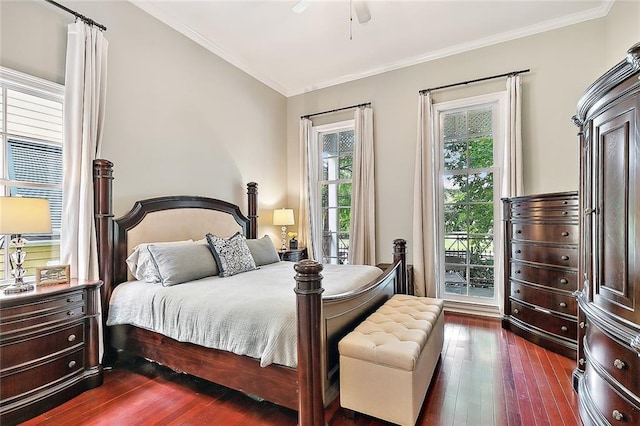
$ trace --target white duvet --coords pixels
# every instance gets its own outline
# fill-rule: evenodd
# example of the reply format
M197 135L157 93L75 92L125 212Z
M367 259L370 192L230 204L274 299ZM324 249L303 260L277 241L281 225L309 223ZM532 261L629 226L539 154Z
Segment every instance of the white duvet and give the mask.
M160 284L135 281L120 284L114 290L110 301L107 325L128 324L157 332L179 341L227 351L259 359L262 367L273 363L293 367L297 365L296 310L294 262L279 262L260 267L256 270L224 278L210 277L165 288ZM323 265L323 296L343 293L367 283L381 274L381 269L372 266L354 265Z

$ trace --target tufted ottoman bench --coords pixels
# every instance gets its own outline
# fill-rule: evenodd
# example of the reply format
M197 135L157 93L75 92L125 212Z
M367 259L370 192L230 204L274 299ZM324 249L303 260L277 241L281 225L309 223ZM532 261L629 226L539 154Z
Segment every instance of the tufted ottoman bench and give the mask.
M401 425L414 425L420 412L428 388L443 347L444 329L443 300L405 295L395 295L372 314L339 342L340 366L340 403L342 407Z

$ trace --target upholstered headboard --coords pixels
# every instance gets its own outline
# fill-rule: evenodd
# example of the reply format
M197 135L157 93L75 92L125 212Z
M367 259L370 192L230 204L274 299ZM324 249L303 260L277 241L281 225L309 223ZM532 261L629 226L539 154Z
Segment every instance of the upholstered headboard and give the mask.
M255 235L251 228L250 220L242 214L238 206L224 201L205 197L187 196L172 196L147 199L136 202L132 210L122 217L113 221L114 247L113 245L115 278L114 285L132 278L126 267L126 258L139 243L146 243L176 241L191 239L195 241L204 238L207 233L225 237L230 236L237 232L241 232L245 237L250 238Z

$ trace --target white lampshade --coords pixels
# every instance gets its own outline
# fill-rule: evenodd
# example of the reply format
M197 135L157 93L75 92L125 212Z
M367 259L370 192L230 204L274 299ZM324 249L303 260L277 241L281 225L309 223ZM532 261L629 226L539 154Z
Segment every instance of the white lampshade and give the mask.
M273 225L278 225L285 226L294 225L294 214L293 209L288 209L285 208L274 210L273 219Z
M49 203L48 199L20 197L0 197L0 234L6 235L25 234L32 234L36 233L45 234L51 233L51 224Z

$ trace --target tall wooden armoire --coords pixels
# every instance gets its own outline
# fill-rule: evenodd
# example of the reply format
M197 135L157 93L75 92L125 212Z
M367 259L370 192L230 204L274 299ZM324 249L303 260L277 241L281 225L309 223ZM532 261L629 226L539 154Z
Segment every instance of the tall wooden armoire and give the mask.
M640 42L629 49L627 57L593 83L578 102L578 114L573 119L580 129L579 136L581 153L580 182L580 257L578 271L581 287L577 294L579 311L578 344L578 364L574 374L574 384L578 391L580 416L585 425L640 425L640 78Z

